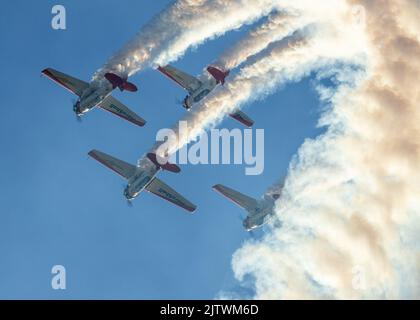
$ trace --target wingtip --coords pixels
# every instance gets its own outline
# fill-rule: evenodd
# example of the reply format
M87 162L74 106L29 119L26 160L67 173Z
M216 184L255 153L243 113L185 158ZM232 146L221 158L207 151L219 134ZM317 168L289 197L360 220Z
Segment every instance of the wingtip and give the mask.
M197 206L192 207L185 210L189 211L191 214L194 214L197 209Z
M45 76L49 76L51 74L50 69L51 68L46 68L42 70L41 73L42 74L47 75Z
M129 121L136 125L140 127L144 127L146 123L146 121L138 120L134 121Z
M88 152L88 156L93 157L91 158L96 158L98 153L100 153L100 151L95 149L93 149Z
M220 191L220 190L222 186L221 184L217 184L213 186L212 185L212 189L216 191Z

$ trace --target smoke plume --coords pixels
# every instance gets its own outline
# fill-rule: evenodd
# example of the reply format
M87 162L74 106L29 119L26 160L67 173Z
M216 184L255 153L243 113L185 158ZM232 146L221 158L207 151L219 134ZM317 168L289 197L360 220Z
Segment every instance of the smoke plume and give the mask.
M181 57L188 48L197 46L206 40L220 36L230 30L236 29L247 23L250 23L268 14L280 4L278 0L255 0L251 2L246 0L178 0L166 8L141 29L134 39L128 43L118 52L101 68L95 74L92 80L99 83L106 72L113 72L123 76L130 76L146 67L153 67L157 65L164 65Z
M282 198L277 202L276 213L282 224L282 228L270 227L261 240L246 243L234 254L233 267L237 279L244 280L247 275L253 279L254 298L284 299L303 298L420 298L419 278L420 182L420 111L419 107L420 91L417 81L420 76L420 64L419 19L419 3L414 1L366 0L345 1L349 11L360 10L365 18L364 35L353 34L353 42L364 37L366 60L362 69L339 64L332 68L322 68L318 73L318 78L331 77L336 84L335 88L318 86L320 98L328 107L320 120L320 125L327 127L326 133L316 139L306 141L291 164Z
M224 87L218 87L204 100L196 106L194 110L183 119L188 122L189 130L180 133L176 142L169 146L168 153L173 154L178 150L201 135L207 129L213 127L222 121L226 115L250 102L263 98L267 95L276 91L283 85L291 81L296 81L316 70L326 66L334 65L338 61L345 61L350 60L355 63L362 63L365 44L362 35L358 41L352 41L355 34L361 34L361 30L354 19L353 15L348 13L342 6L337 6L336 15L332 15L329 21L321 21L294 32L291 36L271 43L269 47L243 66L237 74L230 76L229 80ZM288 9L292 11L298 11L309 10L291 5ZM299 21L313 21L316 16L312 11L309 17ZM325 6L334 5L335 1L324 1ZM287 36L288 32L284 33L284 29L280 28L279 35ZM317 4L317 10L321 13L319 9L321 5ZM243 46L248 53L249 47ZM322 39L317 35L323 34ZM242 43L247 43L243 39Z
M325 128L325 133L315 139L305 141L292 161L281 198L276 202L276 214L282 225L268 227L260 240L247 241L234 255L232 264L236 278L243 282L250 275L255 293L251 298L285 299L304 298L420 298L419 278L420 262L419 246L420 208L420 107L420 90L417 82L420 77L419 1L405 0L327 0L318 2L306 0L262 1L189 1L183 0L169 7L141 31L138 36L110 61L98 74L105 70L130 75L146 66L164 64L177 58L188 48L273 12L271 16L244 39L229 49L216 63L227 69L241 65L241 69L231 74L225 86L217 88L186 116L190 130L165 150L170 155L201 135L204 130L216 126L229 113L278 90L288 83L313 75L324 110L318 124ZM330 79L334 85L324 86L322 79Z

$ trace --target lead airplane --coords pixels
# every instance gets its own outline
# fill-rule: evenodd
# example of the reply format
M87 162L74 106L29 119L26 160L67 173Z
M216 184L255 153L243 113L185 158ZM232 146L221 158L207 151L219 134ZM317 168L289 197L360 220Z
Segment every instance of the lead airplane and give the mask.
M138 162L138 165L133 165L113 157L97 150L92 150L87 154L117 173L127 180L127 185L125 188L123 193L125 197L130 203L135 198L144 190L148 191L190 212L194 212L197 207L173 189L160 180L156 176L160 170L164 170L176 173L180 172L180 168L176 165L168 162L154 153L149 153Z
M200 101L210 93L216 86L220 84L224 85L226 77L228 76L230 71L223 71L213 66L207 67L207 73L203 74L197 78L186 73L172 66L168 65L164 67L159 66L158 70L174 81L186 90L187 90L188 94L183 100L182 104L185 109L190 110L192 106ZM253 125L254 121L243 112L238 110L228 115L248 127Z
M78 99L73 106L73 110L78 118L79 119L84 114L97 106L139 126L144 126L146 121L132 111L126 106L111 95L111 92L117 87L122 91L136 92L138 90L136 86L123 78L113 73L107 73L103 76L109 81L103 81L99 84L88 83L48 67L42 71L42 73L74 94L78 96Z
M252 230L261 226L270 221L275 215L274 209L275 201L279 199L281 195L280 193L275 193L268 195L264 195L264 198L258 200L243 194L237 191L223 185L218 184L214 186L213 185L213 189L229 199L244 209L248 212L248 216L244 219L243 224L244 228L248 231L252 231Z

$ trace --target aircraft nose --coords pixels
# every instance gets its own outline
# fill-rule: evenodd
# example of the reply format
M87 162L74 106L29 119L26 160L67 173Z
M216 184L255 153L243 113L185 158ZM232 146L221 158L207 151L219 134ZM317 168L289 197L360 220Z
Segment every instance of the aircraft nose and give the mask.
M130 194L129 190L127 189L129 188L125 188L123 193L126 199L128 200L132 200L133 198Z
M79 115L81 114L80 109L80 103L79 101L75 103L73 107L74 112L78 115Z
M188 104L188 97L187 95L183 101L183 107L188 110L190 109L190 106Z

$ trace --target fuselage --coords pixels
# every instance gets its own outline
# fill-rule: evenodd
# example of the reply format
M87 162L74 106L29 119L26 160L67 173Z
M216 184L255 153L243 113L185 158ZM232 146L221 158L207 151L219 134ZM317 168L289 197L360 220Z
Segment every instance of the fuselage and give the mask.
M134 175L128 180L128 184L124 190L124 196L128 199L126 200L131 200L138 196L145 188L154 178L157 174L159 170L149 159L143 158L140 162L138 166Z
M91 85L84 90L81 96L78 100L73 107L74 112L79 116L87 112L102 102L106 98L110 95L113 89L111 84L104 83L97 87Z
M274 209L275 203L274 199L267 197L258 202L258 205L256 209L249 213L247 217L243 222L244 228L248 231L255 229L270 221L270 220L274 215Z
M195 104L202 100L205 97L217 86L217 80L212 77L204 76L200 78L201 84L198 88L191 92L185 98L183 102L183 106L188 110Z

